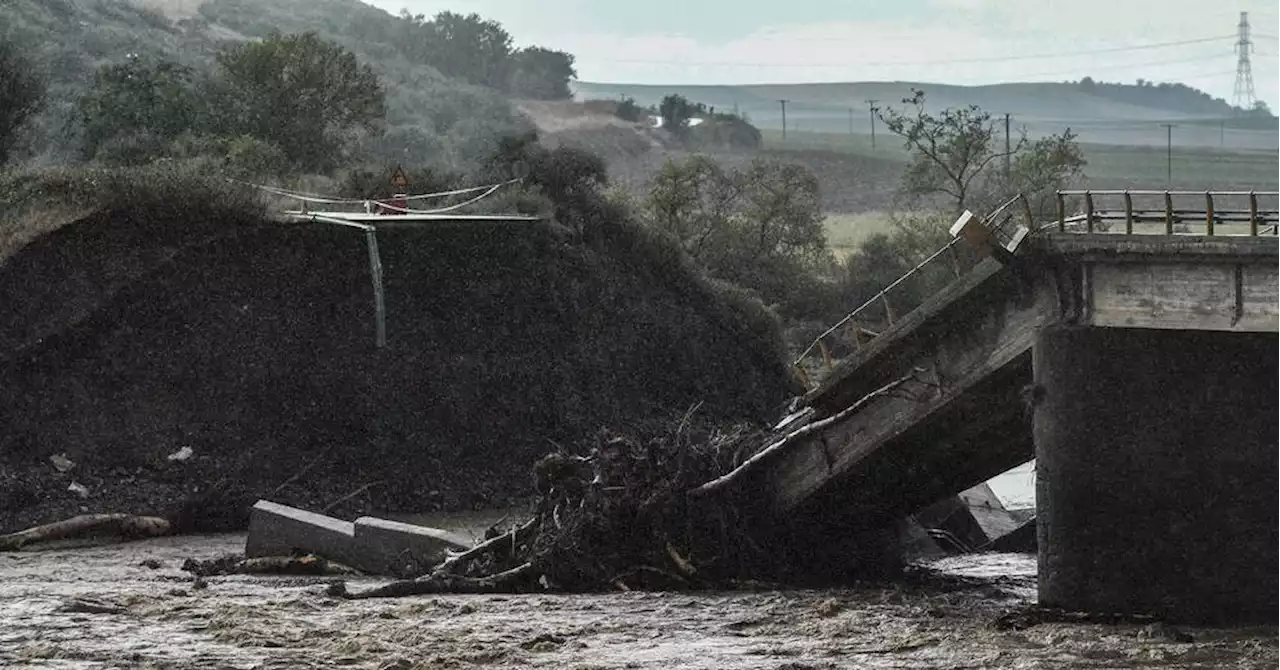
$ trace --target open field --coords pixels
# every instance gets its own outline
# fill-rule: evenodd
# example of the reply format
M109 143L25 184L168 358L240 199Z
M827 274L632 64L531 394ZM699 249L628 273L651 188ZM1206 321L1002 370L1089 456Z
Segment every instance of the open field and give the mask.
M827 215L824 225L829 246L837 257L843 258L848 256L860 246L862 242L872 235L880 232L889 233L893 228L888 212L875 210L854 214L833 213Z
M1277 169L1280 153L1273 149L1250 149L1224 150L1216 148L1174 146L1172 154L1172 183L1166 180L1171 161L1165 147L1083 143L1083 148L1088 164L1085 169L1087 180L1083 186L1090 188L1167 188L1193 190L1216 189L1238 189L1277 190L1280 186ZM878 160L883 164L895 162L905 163L907 156L900 140L885 133L877 134L875 150L871 146L870 135L789 131L784 143L780 131L764 130L764 146L771 151L819 150L848 153Z
M788 99L786 118L789 130L837 135L869 134L872 122L866 100L878 100L881 107L902 107L901 101L914 87L925 91L927 108L932 112L951 107L975 105L998 116L1010 114L1014 130L1024 127L1033 139L1070 127L1086 143L1164 146L1167 131L1162 124L1175 123L1175 142L1183 145L1210 148L1280 148L1277 119L1234 116L1226 103L1199 96L1189 89L1175 98L1146 97L1147 104L1133 104L1099 91L1089 91L1070 83L1040 82L1011 83L982 86L959 86L921 82L864 82L728 86L639 85L584 82L575 82L574 89L579 99L633 97L640 105L656 105L664 95L675 94L721 109L739 111L760 129L780 131L783 125L779 99Z

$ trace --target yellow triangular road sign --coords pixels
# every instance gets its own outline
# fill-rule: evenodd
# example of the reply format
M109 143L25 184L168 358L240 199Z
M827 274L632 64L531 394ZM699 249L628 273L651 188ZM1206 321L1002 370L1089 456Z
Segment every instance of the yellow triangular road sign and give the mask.
M390 179L390 184L394 187L400 189L404 189L408 187L409 181L407 176L401 167L398 164Z

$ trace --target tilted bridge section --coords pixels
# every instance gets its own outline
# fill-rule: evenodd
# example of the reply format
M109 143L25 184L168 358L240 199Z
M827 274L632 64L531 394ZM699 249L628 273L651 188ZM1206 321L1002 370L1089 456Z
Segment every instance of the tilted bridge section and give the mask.
M1257 550L1251 559L1267 569L1248 578L1275 585L1276 339L1280 327L1276 193L1081 191L1057 195L1084 199L1084 213L1069 216L1061 203L1057 221L1007 230L1005 210L1017 211L1020 198L1005 204L988 223L967 212L953 228L954 241L820 336L795 364L811 388L777 430L802 436L765 462L757 482L776 515L800 520L823 535L853 534L961 491L1036 457L1043 603L1085 608L1171 607L1175 617L1212 618L1231 612L1275 611L1275 587L1259 598L1208 577L1136 590L1119 571L1208 570L1209 559L1185 548L1228 541ZM932 269L952 271L954 278L912 310L897 314L893 291ZM1165 522L1175 533L1126 554L1135 525ZM976 248L982 259L966 271L955 254ZM1216 528L1215 534L1179 521L1189 514ZM1179 205L1193 197L1201 207Z

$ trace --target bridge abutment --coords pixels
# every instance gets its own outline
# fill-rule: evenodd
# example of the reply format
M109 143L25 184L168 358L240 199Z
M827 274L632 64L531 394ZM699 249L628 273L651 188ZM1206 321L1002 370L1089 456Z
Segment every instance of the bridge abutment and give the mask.
M1051 326L1038 335L1033 356L1035 384L1023 394L1035 407L1033 426L1037 466L1040 604L1088 611L1158 613L1176 621L1212 623L1275 621L1277 606L1277 336L1273 333L1236 333Z

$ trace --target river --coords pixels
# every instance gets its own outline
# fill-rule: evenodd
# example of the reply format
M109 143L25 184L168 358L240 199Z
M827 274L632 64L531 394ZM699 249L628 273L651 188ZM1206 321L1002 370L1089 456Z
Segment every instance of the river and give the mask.
M1035 560L1029 555L992 554L951 557L931 564L940 573L972 578L956 584L945 580L824 590L753 590L687 593L632 592L595 595L446 596L346 602L325 597L321 578L242 576L212 578L201 589L179 568L184 558L209 558L243 550L243 534L163 538L117 545L66 545L47 550L0 554L0 668L124 668L267 669L343 667L375 670L445 668L708 668L789 670L851 668L1277 667L1276 629L1180 629L1194 640L1180 643L1158 626L1045 624L1021 630L1001 630L991 624L999 615L1034 601ZM68 611L68 603L86 600L110 609L105 614ZM382 582L361 577L351 582L353 590Z

